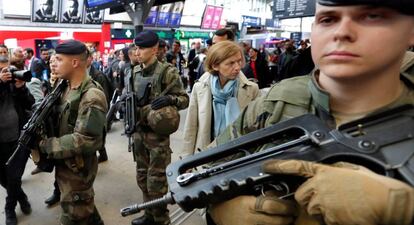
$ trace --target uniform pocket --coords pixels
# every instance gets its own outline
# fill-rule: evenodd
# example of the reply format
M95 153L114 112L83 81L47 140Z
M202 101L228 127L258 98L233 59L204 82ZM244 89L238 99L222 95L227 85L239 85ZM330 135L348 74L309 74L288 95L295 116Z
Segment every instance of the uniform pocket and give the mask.
M87 219L93 214L94 210L94 191L91 189L84 191L73 191L63 198L61 203L63 211L63 214L67 216L70 220L77 221Z

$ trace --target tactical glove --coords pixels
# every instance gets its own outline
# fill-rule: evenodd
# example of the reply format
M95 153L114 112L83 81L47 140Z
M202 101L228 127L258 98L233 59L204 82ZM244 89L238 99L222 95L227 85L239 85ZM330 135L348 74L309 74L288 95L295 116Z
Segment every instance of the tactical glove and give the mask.
M161 96L155 99L151 102L151 106L152 110L157 110L163 108L163 107L173 105L175 103L173 97L166 95L165 96Z
M379 175L363 167L347 163L337 163L333 165L324 165L311 162L295 160L272 160L265 163L263 168L265 172L276 174L284 174L301 176L309 179L299 187L295 194L295 198L300 205L305 208L308 214L315 216L322 216L326 224L345 225L352 224L371 225L380 224L384 225L389 224L397 224L401 225L410 224L413 218L414 210L414 189L408 185L400 181Z
M282 200L275 196L260 196L256 197L252 196L240 196L233 199L214 205L210 209L210 213L211 217L217 225L286 225L291 224L294 219L294 217L297 213L297 208L294 201Z

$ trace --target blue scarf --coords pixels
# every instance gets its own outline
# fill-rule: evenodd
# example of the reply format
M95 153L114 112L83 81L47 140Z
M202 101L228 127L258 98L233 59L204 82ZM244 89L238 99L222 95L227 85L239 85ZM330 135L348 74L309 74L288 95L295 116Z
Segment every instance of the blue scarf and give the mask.
M236 97L237 93L237 87L238 83L237 80L229 80L221 90L220 80L218 76L211 76L211 90L213 99L214 129L214 138L221 134L225 129L228 125L235 121L235 119L240 115L240 109L239 104Z

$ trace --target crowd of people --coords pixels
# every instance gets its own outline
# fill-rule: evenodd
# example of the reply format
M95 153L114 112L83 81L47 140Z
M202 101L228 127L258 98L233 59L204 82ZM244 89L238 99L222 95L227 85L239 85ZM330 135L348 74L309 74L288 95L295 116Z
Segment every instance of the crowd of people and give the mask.
M36 58L33 49L19 47L10 52L6 45L0 45L0 113L5 121L0 124L0 182L7 192L5 207L6 225L18 224L15 209L18 203L24 214L30 214L31 206L22 186L21 178L28 158L19 162L19 171L7 170L6 162L16 147L20 132L38 103L61 84L67 84L52 118L57 132L56 136L39 135L39 142L29 147L46 155L55 162L55 178L53 195L44 202L50 205L61 202L62 210L60 221L62 225L104 225L103 221L94 203L93 183L97 174L98 163L108 160L105 147L106 133L110 127L105 118L108 107L132 93L137 99L134 111L137 121L132 139L133 159L136 163L136 178L145 202L161 197L169 191L165 171L171 159L170 135L178 129L180 110L187 109L180 158L190 157L199 150L205 151L244 135L294 117L309 113L320 117L328 127L335 129L345 123L406 104L414 104L414 52L414 9L409 0L399 1L383 0L384 4L374 0L361 3L357 0L318 0L311 39L300 41L298 49L292 40L282 41L271 51L262 46L257 49L244 42L237 43L234 33L227 29L218 29L206 44L195 42L188 54L182 54L180 41L173 42L171 46L152 31L144 31L136 35L133 44L118 50L101 53L87 48L82 42L71 40L62 42L54 49L40 48L40 58ZM308 181L300 184L293 198L283 199L276 193L257 194L253 191L218 204L209 205L206 216L207 223L212 225L287 224L360 224L411 224L414 216L414 190L405 174L414 174L412 159L407 159L406 172L395 169L396 178L379 175L360 165L341 162L332 165L298 160L275 160L264 163L263 169L265 173L301 176ZM156 208L146 209L144 215L132 220L131 225L167 225L171 223L167 206L163 205ZM15 77L12 68L30 71L31 81ZM375 41L379 32L386 43L397 43L393 48L381 48ZM248 151L260 151L280 143L278 140ZM120 107L118 120L126 120L125 108ZM42 172L42 168L36 168L31 174Z

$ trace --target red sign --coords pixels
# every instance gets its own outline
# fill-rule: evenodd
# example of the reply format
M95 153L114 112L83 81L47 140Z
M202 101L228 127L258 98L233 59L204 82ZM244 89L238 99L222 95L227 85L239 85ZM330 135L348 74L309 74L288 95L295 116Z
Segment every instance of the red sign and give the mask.
M205 10L201 26L202 29L218 29L220 25L221 17L223 10L223 8L221 7L214 7L216 6L207 5Z
M220 7L216 7L215 10L214 17L211 25L211 29L218 29L220 27L220 23L223 10L224 9Z

